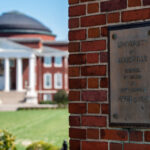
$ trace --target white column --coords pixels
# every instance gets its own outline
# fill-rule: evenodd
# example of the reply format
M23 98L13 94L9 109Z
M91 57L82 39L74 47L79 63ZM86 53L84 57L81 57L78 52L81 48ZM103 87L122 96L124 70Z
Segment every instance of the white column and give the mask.
M5 68L4 66L5 74L4 72L5 76L5 85L4 89L5 91L9 91L10 89L10 63L9 58L5 58Z
M17 91L22 91L23 87L23 83L22 70L22 59L21 58L17 58L17 66L16 73L16 77L17 81L16 79L17 83L16 86L17 84Z
M68 68L68 57L65 56L64 59L65 64L64 62L65 65L65 68Z
M33 57L34 58L29 58L29 87L31 91L35 91L35 58Z
M65 74L64 76L65 80L64 78L65 82L65 89L68 89L68 57L66 55L64 59L65 59Z
M36 103L38 103L37 98L37 94L35 90L35 76L36 78L35 74L36 74L35 70L35 66L36 60L34 59L37 59L33 56L34 57L29 58L29 90L28 88L26 96L25 100L26 98L26 103L38 104Z

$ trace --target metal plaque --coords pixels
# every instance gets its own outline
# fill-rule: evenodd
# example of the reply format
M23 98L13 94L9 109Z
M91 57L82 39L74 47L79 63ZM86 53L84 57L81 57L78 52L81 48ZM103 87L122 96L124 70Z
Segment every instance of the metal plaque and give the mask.
M109 85L109 89L110 111L110 125L115 126L124 126L128 127L139 126L150 126L150 23L145 23L143 24L135 24L119 26L110 27L109 30L109 80L110 84Z

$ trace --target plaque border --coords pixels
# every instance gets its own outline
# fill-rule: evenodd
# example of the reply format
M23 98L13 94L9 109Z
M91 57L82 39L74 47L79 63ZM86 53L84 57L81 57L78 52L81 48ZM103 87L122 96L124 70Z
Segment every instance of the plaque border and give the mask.
M108 27L108 76L109 74L108 79L108 83L109 83L108 87L108 91L109 107L109 126L112 127L116 127L131 128L139 127L148 128L150 127L150 123L120 123L122 122L118 123L111 122L111 114L110 116L111 112L111 92L110 87L111 83L110 78L111 73L110 70L111 65L110 62L110 32L112 31L121 30L128 29L137 28L150 26L150 21L143 21L145 22L140 22L125 24L108 26L107 29Z

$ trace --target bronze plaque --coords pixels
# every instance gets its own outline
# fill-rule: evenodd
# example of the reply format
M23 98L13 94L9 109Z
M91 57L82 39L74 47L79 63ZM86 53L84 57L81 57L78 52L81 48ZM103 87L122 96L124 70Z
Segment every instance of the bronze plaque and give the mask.
M109 62L110 60L109 67L110 83L109 85L110 113L110 125L123 126L131 127L134 126L150 126L150 24L138 24L137 27L134 23L134 25L126 25L118 27L110 27L109 32Z

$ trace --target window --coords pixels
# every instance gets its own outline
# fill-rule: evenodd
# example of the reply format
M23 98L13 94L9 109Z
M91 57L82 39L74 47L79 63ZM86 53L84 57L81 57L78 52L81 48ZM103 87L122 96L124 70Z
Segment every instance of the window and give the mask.
M10 67L15 67L15 60L11 59L10 60Z
M50 73L46 73L45 75L44 73L44 87L45 89L49 89L52 88L52 77Z
M47 67L51 67L52 65L52 58L50 57L44 57L44 66Z
M60 73L56 73L54 78L55 86L56 89L61 89L62 87L62 74Z
M52 101L52 95L50 94L44 94L43 96L43 100L46 101Z
M56 67L61 67L62 65L62 57L55 57L55 64L54 62L55 66Z

